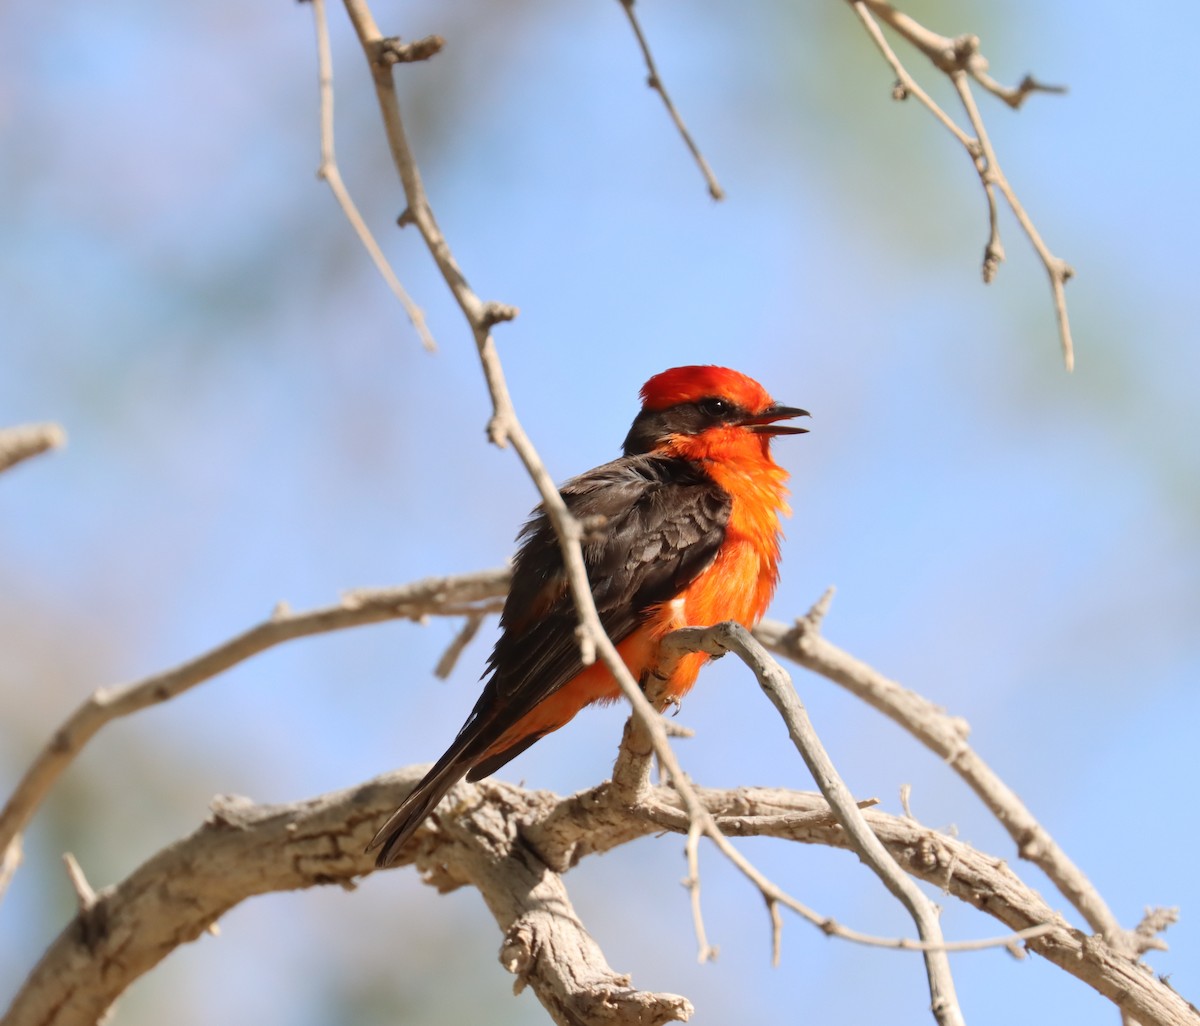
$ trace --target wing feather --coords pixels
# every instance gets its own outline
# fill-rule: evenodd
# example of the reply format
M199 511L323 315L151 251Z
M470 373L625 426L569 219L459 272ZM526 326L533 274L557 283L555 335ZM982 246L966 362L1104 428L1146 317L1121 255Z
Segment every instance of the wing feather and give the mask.
M599 522L583 543L584 560L600 620L615 644L624 640L654 607L675 597L712 563L724 538L731 507L730 496L696 466L684 460L649 456L624 457L565 483L561 491L569 510L579 519ZM477 709L503 701L506 715L521 708L521 715L573 678L583 667L575 634L576 614L566 581L557 537L547 515L540 507L522 531L510 592L501 618L502 634L488 662L490 677ZM530 618L525 611L536 606L541 614Z

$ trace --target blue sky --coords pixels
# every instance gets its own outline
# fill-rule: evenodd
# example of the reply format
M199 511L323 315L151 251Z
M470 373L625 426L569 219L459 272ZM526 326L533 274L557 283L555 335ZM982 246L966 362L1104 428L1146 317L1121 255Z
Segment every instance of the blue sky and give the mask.
M401 93L436 214L477 292L522 308L496 336L520 415L558 480L615 455L646 377L679 362L730 363L814 414L811 434L777 445L794 481L782 580L771 615L787 620L836 584L829 638L972 723L974 742L1132 926L1146 904L1180 904L1183 918L1150 963L1187 997L1200 995L1196 834L1182 802L1196 773L1200 515L1194 265L1196 136L1188 86L1194 8L1171 3L1155 19L1115 5L923 5L910 11L943 32L976 31L1001 80L1031 71L1071 92L1032 99L1019 114L981 100L1002 163L1051 247L1078 270L1068 289L1078 348L1077 372L1062 372L1045 274L1010 217L1003 224L1009 259L990 288L979 283L986 208L969 161L917 106L890 101L891 78L844 4L738 6L643 0L639 7L663 74L730 197L715 206L652 93L618 4L377 8L385 32L446 35L443 55L400 73ZM263 617L280 598L300 608L331 603L342 589L499 565L535 496L512 454L486 445L487 400L469 335L414 234L391 227L402 205L357 47L334 7L339 157L348 183L442 347L426 355L320 182L311 9L221 2L188 9L129 0L104 7L63 4L51 35L31 8L6 7L0 23L0 421L59 419L70 446L0 480L0 784L5 791L58 721L89 691L179 663ZM65 920L72 900L57 855L72 849L99 887L198 823L213 793L290 801L438 756L472 703L490 638L476 641L447 685L429 673L457 625L391 625L288 645L98 737L30 830L28 862L0 911L0 983L7 994ZM201 1023L219 1015L283 1022L543 1021L494 960L500 939L476 895L436 896L409 872L368 879L359 893L278 896L249 903L127 995L117 1021ZM720 962L696 967L679 840L665 837L580 866L570 881L582 919L636 984L689 995L700 1023L777 1021L802 1006L820 1021L926 1023L925 996L915 956L859 950L789 922L776 971L758 898L708 851L704 858L706 907ZM854 789L897 811L900 784L913 784L915 814L1015 863L1013 845L939 761L826 681L798 673L795 681L830 752ZM681 716L699 735L680 747L688 771L705 785L811 784L750 677L726 663L706 671ZM1048 965L991 952L954 960L968 1021L996 1024L1038 1006L1051 1015L1113 1014L1098 997ZM800 899L863 930L907 935L910 925L853 858L759 843L747 850ZM505 770L510 778L565 792L605 777L621 724L617 709L585 715ZM957 938L996 934L994 923L947 902L946 931ZM1023 864L1017 870L1047 896L1050 884Z

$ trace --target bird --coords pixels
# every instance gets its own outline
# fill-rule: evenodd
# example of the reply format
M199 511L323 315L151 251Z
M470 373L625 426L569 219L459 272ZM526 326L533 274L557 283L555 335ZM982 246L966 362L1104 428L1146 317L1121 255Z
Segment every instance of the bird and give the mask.
M567 481L559 491L569 512L585 525L581 551L600 621L632 675L643 686L657 665L660 640L674 629L733 620L751 629L763 617L778 581L782 516L788 514L786 472L771 456L774 436L806 433L807 429L782 422L810 415L804 409L778 404L754 378L723 366L693 365L671 368L650 378L640 390L641 406L624 441L622 456ZM389 866L411 835L459 780L477 781L495 772L545 735L565 725L585 706L613 701L622 694L614 676L600 660L585 666L576 632L578 621L555 529L543 506L537 507L519 534L510 587L500 618L501 633L487 662L481 696L450 746L380 829L367 850L379 849L377 866ZM662 689L660 709L688 693L708 655L691 652L677 661Z

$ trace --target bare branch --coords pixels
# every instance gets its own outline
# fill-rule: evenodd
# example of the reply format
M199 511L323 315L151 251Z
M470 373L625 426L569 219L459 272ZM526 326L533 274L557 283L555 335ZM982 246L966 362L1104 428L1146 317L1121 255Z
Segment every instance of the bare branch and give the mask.
M499 610L497 598L507 591L509 571L503 568L463 576L425 579L402 587L375 591L363 590L348 593L340 604L299 614L280 609L271 618L176 668L119 687L98 689L65 720L25 773L0 814L0 849L5 867L11 860L10 845L31 819L45 795L86 744L108 722L173 698L280 642L325 632L397 619L417 620L428 615L460 615Z
M742 787L734 792L699 788L699 793L725 835L738 837L767 836L825 843L813 840L809 827L818 827L821 831L842 829L838 819L821 794ZM963 952L1010 947L1020 941L1043 936L1058 928L1058 924L1045 922L998 937L961 941L925 941L899 937L886 937L862 932L815 911L771 885L760 890L771 914L773 941L773 961L777 963L779 937L775 936L777 911L780 906L789 908L827 935L865 946L897 950ZM648 796L646 816L658 827L684 833L688 828L688 821L673 794L660 788ZM877 804L874 798L857 802L859 809L869 809ZM589 842L589 853L595 841L593 837ZM848 846L844 840L839 846Z
M1093 988L1144 1025L1198 1026L1200 1014L1144 966L1136 964L1129 956L1107 944L1101 937L1073 929L1033 890L1020 881L1003 860L977 851L960 841L929 830L912 820L871 810L865 813L869 826L907 871L985 912L1017 931L1039 924L1055 924L1059 929L1026 942L1029 948ZM805 838L794 834L792 838L848 848L848 840L840 830L814 823L803 828Z
M716 956L706 937L699 897L699 875L697 851L698 825L694 813L681 811L678 796L664 802L662 789L653 789L648 782L652 751L646 731L638 719L631 717L626 726L611 785L611 800L636 811L659 826L686 834L689 877L683 881L689 892L700 962ZM708 815L722 814L709 833L717 847L761 893L771 919L774 957L778 955L778 906L785 906L827 934L870 946L929 951L948 951L945 941L883 938L852 930L810 908L769 880L733 846L723 834L733 810L713 801L715 793L702 788L692 788ZM584 854L627 840L619 828L614 835L602 829L597 836L589 832L586 852L574 846L580 843L573 839L565 850L553 816L547 823L527 830L526 835L552 867L565 869ZM696 649L690 641L706 637L711 629L697 628L674 632L667 640L663 660L647 687L647 697L657 705L656 687L671 676L676 660ZM595 817L603 799L595 792L584 792L582 808L565 807L559 815L574 823L582 816ZM826 822L836 821L836 815L823 798L817 808L800 816L816 816ZM742 789L738 795L754 795L755 815L762 815L765 801L763 789ZM822 616L832 596L831 588L813 608L811 615ZM786 818L794 822L794 792L788 792ZM736 834L745 834L743 812L733 822ZM858 808L871 807L875 799L855 803ZM710 654L723 654L726 649L714 647ZM1004 945L1012 943L1012 938L1004 938ZM602 820L600 827L612 826ZM782 792L764 792L775 796Z
M24 460L40 454L50 449L60 447L66 443L66 433L60 425L48 422L18 425L0 430L0 473Z
M954 122L952 118L943 110L909 73L891 47L864 4L854 2L853 9L897 78L900 89L892 95L897 99L906 99L910 95L916 97L959 142L974 157L979 145Z
M928 29L884 0L862 0L872 13L923 53L937 68L947 75L960 70L966 72L984 88L1014 109L1018 109L1029 95L1035 92L1062 94L1067 92L1067 87L1043 84L1027 74L1016 87L1005 87L988 75L989 61L979 52L979 37L968 34L953 38L943 36Z
M657 68L635 10L635 0L619 0L626 14L635 35L647 68L647 85L659 94L676 128L691 154L705 180L710 196L717 201L723 200L726 195L705 157L695 142L667 91Z
M437 348L422 311L405 290L360 213L342 179L335 155L334 136L334 100L332 58L324 0L312 0L317 42L320 96L321 158L317 173L317 178L326 181L344 214L370 256L378 271L400 302L426 350L432 352Z
M174 671L155 676L108 694L108 706L93 714L111 718L172 696L273 644L293 637L396 618L418 619L429 614L470 615L498 608L510 577L507 568L453 578L428 580L396 588L359 590L348 593L339 606L296 614L281 609L272 619ZM947 747L951 742L961 745L965 726L918 697L862 666L820 638L807 620L791 632L781 624L766 622L759 629L759 637L772 648L841 683L840 673L865 678L872 688L852 687L854 692L908 726L921 738L941 732L941 745L930 744L969 779L980 777L972 752ZM84 714L80 709L56 734L70 743L48 766L41 756L12 797L0 820L6 832L25 824L45 792L86 741L107 719L88 721L84 735L76 730ZM554 834L553 817L533 829L530 839L551 865L565 868L585 854L623 842L631 836L629 823L620 809L608 808L604 813L613 830L584 838L576 833L568 846L548 840ZM774 900L798 912L827 932L855 941L895 947L922 947L922 942L868 937L813 912L765 880L734 851L735 862L762 890L769 909ZM643 734L642 766L644 797L629 802L656 824L688 833L693 813L664 805L647 783L652 748ZM756 832L751 823L764 822L761 792L752 804L758 815L747 819L746 810L723 806L717 825L737 836ZM1039 827L1028 838L1040 842L1022 853L1058 850ZM636 760L627 758L614 769L614 794ZM590 816L594 819L597 806L626 803L629 789L614 800L594 796ZM580 818L578 803L559 812L559 822ZM1021 817L1002 803L1005 822L1023 824ZM807 821L793 813L781 821L796 829ZM15 865L16 844L9 842L5 856L8 867ZM810 614L816 619L827 609L828 593ZM711 794L695 790L696 799L712 809ZM828 811L809 813L809 818L829 823ZM986 792L990 772L985 766L981 782ZM1027 930L1041 924L1024 923L1016 929ZM1053 859L1046 870L1054 877ZM631 720L627 735L638 721ZM953 951L955 944L940 946Z
M392 76L392 70L396 62L394 39L387 39L381 33L365 0L346 0L345 6L365 54L376 92L392 157L403 186L407 207L402 220L418 228L447 284L476 336L476 343L481 350L491 344L490 336L484 324L484 304L470 287L458 266L434 217L426 196L422 180L409 145Z
M670 994L654 994L633 990L628 976L615 974L575 913L561 876L548 869L520 839L517 827L524 805L538 809L550 796L527 796L517 789L503 787L503 800L497 800L495 783L474 802L464 802L452 820L439 819L435 845L419 845L414 860L419 869L439 874L449 872L478 888L504 936L500 963L517 977L517 989L529 984L553 1019L561 1026L622 1026L626 1023L645 1023L650 1026L689 1019L693 1008L685 998Z
M1000 190L1021 227L1034 247L1049 276L1065 366L1069 372L1074 366L1073 344L1065 296L1065 284L1074 274L1073 268L1063 260L1052 254L1002 171L965 75L959 71L950 77L979 140L987 171L982 177L986 190L993 186ZM998 241L993 213L993 239ZM994 199L989 190L989 200L994 210ZM985 255L985 274L988 260Z

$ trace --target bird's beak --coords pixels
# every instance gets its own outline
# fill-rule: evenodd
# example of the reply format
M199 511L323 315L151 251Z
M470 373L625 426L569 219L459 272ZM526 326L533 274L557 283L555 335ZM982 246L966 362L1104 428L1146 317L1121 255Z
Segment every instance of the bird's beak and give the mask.
M781 425L776 422L803 416L810 416L807 410L775 404L763 411L746 419L743 423L753 432L770 436L778 435L807 433L808 429L794 426Z

